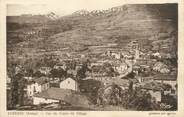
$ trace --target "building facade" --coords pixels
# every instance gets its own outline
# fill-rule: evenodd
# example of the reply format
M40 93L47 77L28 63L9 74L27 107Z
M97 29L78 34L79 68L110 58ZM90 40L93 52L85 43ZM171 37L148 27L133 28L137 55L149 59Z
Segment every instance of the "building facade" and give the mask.
M37 79L33 81L27 85L27 95L28 97L32 97L34 94L39 93L43 91L48 89L50 87L50 83L46 80L42 78L38 78L40 79Z
M75 80L71 78L67 78L67 79L61 82L60 83L60 88L65 89L70 89L75 91L79 91L79 87L77 81L75 81Z

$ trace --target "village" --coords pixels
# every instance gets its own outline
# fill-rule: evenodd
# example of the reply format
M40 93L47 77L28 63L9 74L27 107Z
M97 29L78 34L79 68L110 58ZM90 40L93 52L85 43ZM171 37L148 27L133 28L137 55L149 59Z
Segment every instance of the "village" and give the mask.
M102 10L95 10L90 11L84 10L74 11L65 16L60 16L56 13L52 11L44 14L33 14L29 13L6 17L7 21L7 75L6 79L7 105L7 110L81 110L104 111L176 111L178 106L178 85L177 81L178 69L178 43L177 4L127 4ZM15 8L9 5L9 9ZM14 6L18 9L21 6Z
M177 72L176 69L171 69L171 66L166 65L161 59L167 59L164 57L171 57L168 55L166 56L162 55L158 52L148 54L141 52L137 41L132 41L126 46L131 51L123 50L116 50L110 49L100 54L93 54L89 55L81 54L77 55L76 58L68 53L67 52L64 59L59 60L59 62L51 67L42 66L36 71L31 70L25 71L24 66L16 65L15 70L14 79L10 78L7 79L7 91L12 90L21 94L17 98L17 102L21 99L27 101L16 105L15 108L25 108L29 105L44 105L42 108L48 109L59 108L61 109L65 107L81 107L95 110L96 106L105 105L121 105L123 99L122 92L137 90L143 92L147 95L149 94L150 104L154 103L158 107L153 109L158 109L162 108L168 110L172 108L176 108L176 105L171 104L168 98L169 97L173 100L177 98L177 81L176 76ZM20 88L15 89L16 85ZM59 107L55 105L53 104L59 104ZM140 110L144 110L144 108L140 108ZM123 108L128 108L127 105ZM20 82L16 81L20 79ZM15 97L7 98L12 98L16 99ZM113 98L112 95L114 95L114 100Z

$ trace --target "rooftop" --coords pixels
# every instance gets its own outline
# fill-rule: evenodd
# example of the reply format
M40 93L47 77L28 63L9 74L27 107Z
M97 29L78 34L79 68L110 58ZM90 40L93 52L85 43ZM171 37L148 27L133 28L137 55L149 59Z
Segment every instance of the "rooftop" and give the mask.
M40 93L35 94L34 97L37 97L49 99L61 100L73 105L77 106L78 105L88 105L89 103L89 102L88 98L79 92L73 91L69 89L55 88L51 87L53 88L50 88Z
M41 77L39 78L35 78L34 81L35 82L39 84L43 84L48 82L48 78L46 77Z
M163 84L159 82L153 81L149 81L151 82L143 83L141 87L142 89L153 90L160 91L168 89L166 88L171 88L170 85L166 84L163 83Z
M177 79L177 74L172 75L168 74L157 74L155 75L154 76L154 80L169 80L176 81Z

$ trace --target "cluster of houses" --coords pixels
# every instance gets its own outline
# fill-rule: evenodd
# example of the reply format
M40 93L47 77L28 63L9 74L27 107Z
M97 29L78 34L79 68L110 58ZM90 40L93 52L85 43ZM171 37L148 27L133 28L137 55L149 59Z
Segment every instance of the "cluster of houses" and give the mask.
M177 94L177 85L176 76L164 75L154 75L156 76L146 77L139 77L138 80L139 82L137 86L144 90L149 92L156 102L162 102L162 97L163 99L164 95L169 95L176 96Z
M62 102L68 103L70 102L65 102L65 96L68 95L68 96L70 95L66 93L69 92L73 92L73 95L75 95L75 92L79 92L79 85L77 81L71 78L68 78L64 80L59 83L59 87L52 87L50 83L48 78L46 77L39 77L41 78L36 78L31 81L27 84L27 86L26 90L28 98L32 99L33 100L33 104L37 105L40 104L46 103L59 102L63 101ZM80 93L76 94L79 95L79 94Z
M157 59L166 58L170 58L170 54L164 54L157 52L150 52L146 53L142 52L141 51L137 42L138 41L131 41L127 46L127 47L129 51L106 51L105 55L112 58L117 61L118 60L125 60L128 62L121 62L117 64L111 64L115 67L113 68L120 73L125 74L130 69L130 73L132 72L136 74L137 83L136 81L134 87L139 87L139 85L141 89L149 92L156 102L161 102L163 97L163 95L167 95L167 94L175 96L177 96L177 76L175 72L171 75L171 68L162 62L158 62ZM112 81L114 82L118 81L120 82L117 82L121 87L121 79L116 78L109 81L102 78L100 80L106 84L107 84ZM148 73L152 73L154 72L156 73L151 75ZM144 76L147 72L149 76ZM141 71L144 75L139 74ZM128 85L126 84L123 89ZM153 56L155 58L150 58ZM126 64L129 63L131 64ZM124 84L126 83L122 83L123 84Z
M177 95L177 76L175 75L172 76L169 74L171 70L168 66L161 62L159 62L155 59L149 59L151 58L146 56L149 54L159 58L161 58L161 56L158 52L150 54L150 53L146 54L140 51L137 42L133 40L128 46L130 51L117 51L109 50L104 53L102 59L97 58L95 61L91 61L89 67L91 71L87 76L84 80L87 79L92 79L101 82L104 86L108 86L114 83L118 85L123 89L127 89L129 86L129 78L133 83L134 88L139 87L143 90L149 92L156 102L161 102L163 94ZM33 77L24 77L29 81L26 87L26 93L29 99L33 100L33 104L37 105L40 104L46 103L59 102L63 104L71 104L72 100L84 99L80 101L85 103L85 104L89 103L87 98L81 93L79 88L80 84L74 79L77 73L76 70L77 68L81 68L82 64L78 63L75 69L71 69L67 70L67 74L73 74L73 77L68 77L61 80L57 80L58 85L56 86L52 85L53 81L47 77L31 78ZM98 68L98 66L102 66L106 63L109 63L115 71L119 73L119 76L111 77L105 76ZM49 75L52 68L48 67L41 67L38 71L46 76ZM66 70L67 65L64 61L62 64L58 64L53 67L55 69L61 69ZM147 73L151 72L151 70L157 71L157 75L148 76L140 75L140 72ZM132 73L135 73L136 77L132 78L128 77L127 79L123 78ZM17 72L21 71L21 66L15 68ZM172 87L169 88L163 87L167 84ZM85 58L86 56L82 54L79 58ZM69 56L71 55L66 55Z
M75 80L72 78L68 78L60 82L58 86L51 86L51 84L48 78L46 77L39 77L41 78L37 78L30 80L30 81L27 85L26 91L29 98L33 100L33 104L36 105L46 103L59 102L63 104L67 103L67 104L71 103L66 99L67 96L71 98L73 98L71 96L76 95L76 97L82 97L86 99L87 101L87 99L84 95L80 94L79 83ZM177 83L176 78L175 76L165 75L158 75L160 76L146 77L136 77L136 79L132 79L134 88L139 87L143 90L149 92L151 95L153 100L157 102L161 102L162 100L163 94L165 95L167 94L176 96L177 94ZM113 84L114 83L121 87L124 91L124 89L128 89L129 85L129 80L116 77L108 78L110 77L102 77L97 76L99 77L93 77L94 80L102 82L105 87L109 86ZM165 88L166 84L167 84L172 87L166 88ZM72 94L70 97L70 93L72 93Z

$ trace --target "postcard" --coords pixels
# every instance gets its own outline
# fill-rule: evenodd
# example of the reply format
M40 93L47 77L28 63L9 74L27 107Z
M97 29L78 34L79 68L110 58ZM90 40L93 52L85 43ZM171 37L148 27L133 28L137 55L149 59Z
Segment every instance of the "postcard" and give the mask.
M157 116L184 117L184 103L183 98L184 84L184 59L183 46L184 42L183 37L183 8L183 0L165 0L161 1L157 0L150 1L146 0L137 1L117 0L70 0L66 1L62 0L31 1L15 0L5 0L1 2L1 44L1 84L0 113L2 117L37 116L62 116L66 117L81 116L105 116L109 117L136 116Z

